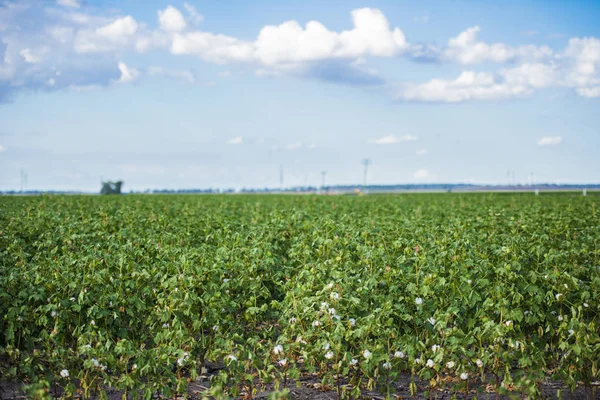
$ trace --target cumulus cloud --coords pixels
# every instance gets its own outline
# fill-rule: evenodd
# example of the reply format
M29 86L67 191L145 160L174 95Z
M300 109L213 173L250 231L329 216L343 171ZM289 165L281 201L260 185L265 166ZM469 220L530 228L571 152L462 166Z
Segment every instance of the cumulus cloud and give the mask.
M174 55L193 55L212 63L245 63L255 70L257 76L275 77L284 75L322 80L339 84L385 89L400 86L397 97L403 101L446 102L504 99L528 95L539 89L554 87L571 88L580 96L592 99L600 96L600 40L593 37L571 38L563 50L553 50L546 46L513 46L502 43L487 43L479 39L480 26L470 27L440 46L430 43L411 44L400 28L393 26L383 12L374 8L362 8L351 11L351 23L348 29L332 30L319 21L310 21L304 24L293 20L263 27L252 40L199 29L203 16L190 4L184 3L182 11L170 5L156 13L157 29L131 15L119 16L101 12L89 13L75 0L58 0L55 6L32 2L15 2L0 8L0 101L4 101L13 93L21 89L54 90L70 87L104 86L122 79L130 82L140 76L172 76L186 82L193 82L192 73L149 67L125 73L116 65L128 52L167 51ZM432 77L421 82L391 83L368 65L373 57L404 57L408 59L473 66L482 63L510 63L510 67L491 72L479 72L470 67L457 77Z
M2 145L0 145L0 152L2 152L6 151L6 147L5 147Z
M559 76L556 66L537 63L535 64L523 64L517 67L503 70L496 74L484 72L463 71L455 80L433 79L423 84L409 85L400 91L399 98L406 101L437 102L457 103L473 100L499 100L527 95L532 93L534 89L548 87L559 84Z
M381 145L395 144L399 143L416 141L418 139L416 136L410 135L406 135L399 137L398 137L394 135L389 135L379 138L368 141L371 143Z
M571 38L562 56L566 59L571 62L569 71L567 75L567 84L573 87L585 88L583 91L577 91L582 95L588 97L596 97L594 96L586 96L586 94L595 92L592 88L600 85L600 39L589 37L584 38Z
M579 88L578 87L577 92L580 96L588 98L595 98L600 97L600 86L595 86L597 87L583 88Z
M353 29L339 32L331 31L318 21L310 21L303 27L298 22L291 20L278 25L269 25L262 28L255 41L251 42L238 39L230 36L197 31L175 36L171 46L171 52L175 54L194 54L204 59L220 63L233 62L256 62L266 66L272 66L310 62L328 59L350 59L367 56L388 57L399 54L407 48L408 44L402 31L398 28L391 29L389 22L383 13L378 9L365 8L352 11Z
M543 137L539 140L537 144L540 146L548 146L561 144L563 141L562 137L558 136L554 136L556 137Z
M41 54L37 54L30 49L26 48L22 50L21 49L20 53L24 60L28 63L35 64L41 62Z
M173 6L169 5L166 9L158 11L158 16L160 28L168 32L181 32L188 26L183 16L180 11Z
M454 61L466 65L479 63L488 61L491 62L502 63L518 59L532 59L536 60L540 59L549 58L553 55L553 50L546 46L539 47L532 45L521 46L515 48L501 43L489 44L477 40L477 36L480 30L480 26L475 26L467 29L448 41L448 46L442 51L441 58L448 61Z
M125 63L121 62L118 63L118 68L121 74L121 75L118 81L121 83L129 83L134 81L137 80L140 74L139 70L131 68L128 67Z
M126 17L118 18L107 24L94 29L85 29L79 30L75 38L74 48L76 52L83 53L89 53L113 51L125 47L131 43L135 34L138 29L138 23L131 15Z
M420 156L422 155L426 155L428 153L428 149L426 148L421 148L423 149L418 149L416 152L416 154Z
M527 88L523 86L512 86L501 83L495 78L493 74L481 72L467 71L463 71L456 79L452 80L433 79L425 83L410 86L401 91L398 97L403 100L409 101L430 102L440 102L455 103L473 100L488 100L508 98L520 95L527 93Z
M238 137L234 137L227 140L227 144L232 145L237 145L242 144L243 140L244 139L240 136L236 136Z

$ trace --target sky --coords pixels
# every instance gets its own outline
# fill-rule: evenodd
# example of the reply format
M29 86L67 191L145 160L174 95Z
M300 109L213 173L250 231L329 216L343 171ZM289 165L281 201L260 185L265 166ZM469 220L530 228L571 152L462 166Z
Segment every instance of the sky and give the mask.
M371 160L367 176L368 184L441 183L507 184L511 170L516 183L600 183L600 1L324 1L88 0L0 0L0 190L20 190L22 171L28 175L26 189L99 191L101 180L124 180L124 190L206 188L279 187L282 169L284 186L321 185L324 170L327 185L363 183L363 159Z

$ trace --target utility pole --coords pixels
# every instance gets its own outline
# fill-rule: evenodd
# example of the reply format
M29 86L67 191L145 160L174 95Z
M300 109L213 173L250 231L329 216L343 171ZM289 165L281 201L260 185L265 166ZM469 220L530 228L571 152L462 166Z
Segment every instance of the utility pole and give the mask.
M363 188L366 192L367 180L367 174L369 165L373 164L372 163L370 159L366 158L364 159L363 159L362 163L364 166L364 173Z
M325 183L327 171L323 170L321 173L322 177L321 188L323 190L325 186Z

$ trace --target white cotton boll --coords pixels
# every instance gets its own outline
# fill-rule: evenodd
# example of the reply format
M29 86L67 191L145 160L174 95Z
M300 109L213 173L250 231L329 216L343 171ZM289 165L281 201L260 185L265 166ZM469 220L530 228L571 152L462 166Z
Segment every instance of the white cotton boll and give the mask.
M455 364L453 361L450 361L446 363L446 367L449 369L450 369L454 368Z
M283 345L277 344L273 349L273 354L277 355L279 354L283 354L284 350L282 346Z
M349 364L350 366L354 366L354 365L358 364L358 360L353 358L353 360L352 358Z
M428 359L426 363L426 366L430 368L433 368L434 366L435 365L433 360L432 359Z
M325 355L325 358L328 359L328 360L333 358L334 354L332 351L328 351Z
M422 305L423 301L423 299L419 297L418 296L415 300L416 305Z
M321 325L320 321L316 320L318 321L314 321L312 324L313 327L319 327Z
M468 373L464 372L460 374L460 379L463 380L467 380L469 376Z
M287 359L282 359L278 361L278 364L281 366L285 366L287 363Z
M349 321L349 322L352 328L353 327L354 327L356 323L356 320L354 318L350 318Z
M483 361L481 359L477 359L476 362L477 367L481 368L483 365Z
M388 361L383 364L383 368L387 370L390 370L392 366L390 362Z
M363 352L363 356L365 359L369 359L370 358L372 354L369 350L365 349Z
M405 353L401 351L396 351L394 354L394 358L401 358L399 359L405 358Z
M66 369L64 369L60 371L60 374L62 378L68 378L69 376L69 371Z

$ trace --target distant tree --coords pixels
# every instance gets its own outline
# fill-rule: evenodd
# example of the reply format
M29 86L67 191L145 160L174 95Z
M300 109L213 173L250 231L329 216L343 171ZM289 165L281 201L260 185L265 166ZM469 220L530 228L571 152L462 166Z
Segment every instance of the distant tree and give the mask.
M102 182L102 187L100 193L101 194L105 195L110 194L121 194L121 190L123 183L123 181L117 181L115 182L109 181L105 182Z

